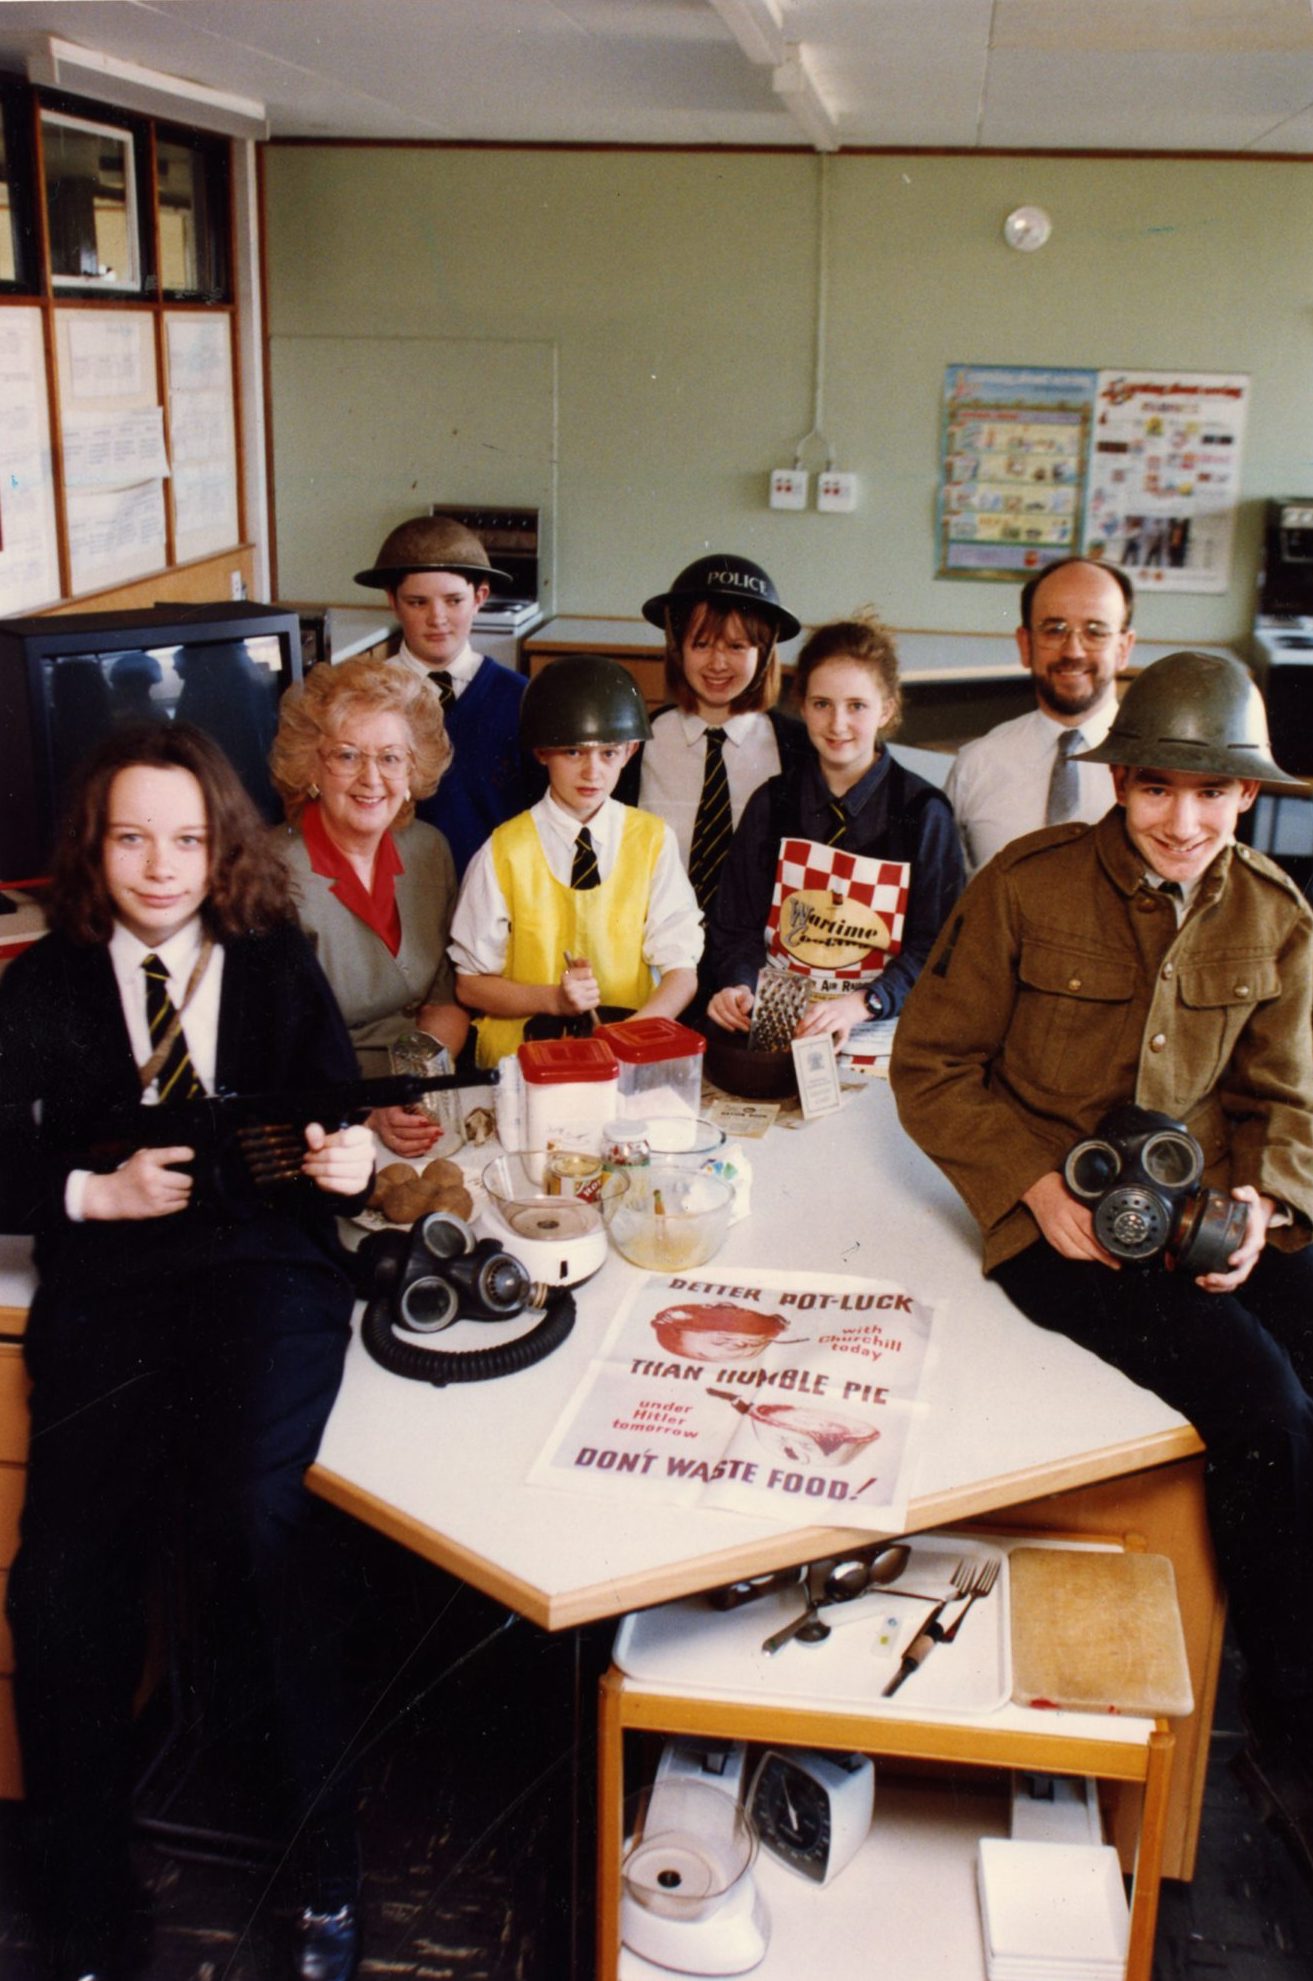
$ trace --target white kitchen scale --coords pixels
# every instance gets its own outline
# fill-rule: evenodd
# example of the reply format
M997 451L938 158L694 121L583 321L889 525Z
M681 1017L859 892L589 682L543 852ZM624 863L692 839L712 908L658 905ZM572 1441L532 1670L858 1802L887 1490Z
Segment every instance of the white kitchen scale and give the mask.
M757 1832L742 1802L746 1747L742 1744L681 1738L666 1741L651 1790L639 1801L627 1836L622 1870L621 1939L625 1947L657 1966L685 1975L722 1976L745 1974L761 1962L769 1944L769 1919L751 1871L757 1850Z

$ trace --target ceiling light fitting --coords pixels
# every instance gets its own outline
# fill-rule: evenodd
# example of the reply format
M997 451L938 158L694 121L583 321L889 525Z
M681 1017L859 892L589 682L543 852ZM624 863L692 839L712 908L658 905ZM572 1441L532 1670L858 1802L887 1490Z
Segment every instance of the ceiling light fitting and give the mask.
M1005 219L1002 230L1004 239L1010 247L1020 252L1033 252L1044 247L1052 234L1052 221L1046 210L1033 204L1016 207Z
M225 92L71 43L56 36L47 36L42 50L28 56L27 73L31 82L95 98L116 107L242 138L265 139L270 131L265 103Z

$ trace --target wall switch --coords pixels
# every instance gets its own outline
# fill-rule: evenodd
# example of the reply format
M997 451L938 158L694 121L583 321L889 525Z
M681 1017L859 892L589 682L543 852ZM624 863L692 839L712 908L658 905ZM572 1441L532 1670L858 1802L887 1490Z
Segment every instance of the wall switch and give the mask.
M809 476L805 471L797 468L782 468L772 471L770 481L769 506L774 509L804 510L807 505Z
M818 477L817 496L817 510L832 513L847 513L855 510L857 499L857 477L851 474L825 471Z

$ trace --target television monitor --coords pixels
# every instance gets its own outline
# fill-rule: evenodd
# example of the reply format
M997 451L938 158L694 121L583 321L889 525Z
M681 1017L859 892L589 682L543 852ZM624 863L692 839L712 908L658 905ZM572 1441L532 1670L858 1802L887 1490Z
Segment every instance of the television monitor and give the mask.
M252 603L156 606L142 610L0 620L0 888L26 887L48 877L56 827L72 771L94 744L118 722L187 719L210 734L226 752L261 813L272 822L282 815L267 768L281 694L301 676L301 630L296 612Z

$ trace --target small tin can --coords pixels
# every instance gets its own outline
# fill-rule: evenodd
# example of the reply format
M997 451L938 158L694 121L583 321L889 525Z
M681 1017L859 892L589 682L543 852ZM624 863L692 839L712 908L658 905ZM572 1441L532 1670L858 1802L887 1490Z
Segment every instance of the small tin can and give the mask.
M595 1202L600 1198L605 1171L603 1161L599 1156L573 1150L553 1149L547 1154L545 1166L547 1195Z

